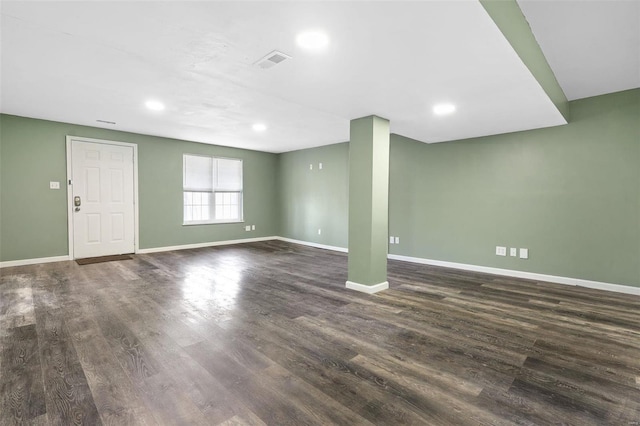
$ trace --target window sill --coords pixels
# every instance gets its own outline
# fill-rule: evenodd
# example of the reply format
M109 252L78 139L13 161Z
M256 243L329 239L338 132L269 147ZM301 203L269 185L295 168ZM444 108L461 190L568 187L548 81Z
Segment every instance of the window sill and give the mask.
M229 224L245 223L244 222L244 220L230 220L228 221L201 221L183 222L182 225L184 226L205 225Z

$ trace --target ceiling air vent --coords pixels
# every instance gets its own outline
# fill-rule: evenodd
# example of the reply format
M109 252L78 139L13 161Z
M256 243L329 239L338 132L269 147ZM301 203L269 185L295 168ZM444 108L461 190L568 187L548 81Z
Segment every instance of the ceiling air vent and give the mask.
M254 63L254 65L258 66L263 69L268 69L288 59L291 59L292 57L288 55L278 51L274 50Z

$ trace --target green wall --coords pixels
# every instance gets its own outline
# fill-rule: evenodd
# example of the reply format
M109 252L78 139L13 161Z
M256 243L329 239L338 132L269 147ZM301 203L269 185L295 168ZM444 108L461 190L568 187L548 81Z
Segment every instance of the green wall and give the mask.
M429 145L399 137L392 139L390 166L390 234L400 236L401 245L389 247L394 254L525 271L636 286L640 286L640 89L571 102L571 124L564 126L433 145ZM495 256L495 245L529 249L529 260Z
M196 143L7 115L0 115L0 204L2 208L0 215L0 261L5 261L66 255L68 251L66 176L66 135L133 143L138 144L139 212L140 249L148 248L277 235L278 231L277 175L278 155ZM208 154L244 159L244 224L256 224L256 231L246 232L242 223L182 226L182 153ZM49 181L61 181L61 190L49 190Z
M635 286L640 285L640 89L570 102L572 122L565 126L429 145L395 135L391 137L390 168L389 234L400 237L400 245L389 245L390 253L422 258L516 270ZM319 242L312 231L318 221L323 222L324 244L347 247L345 239L348 214L340 205L346 202L348 144L338 145L281 155L280 172L286 184L281 186L283 207L289 214L282 223L281 235L307 241ZM344 165L330 180L306 178L305 164L320 160L326 151L332 153L332 161ZM529 260L495 256L496 245L529 249ZM335 207L316 214L315 206L320 204Z
M316 148L296 151L280 154L279 180L281 221L280 226L280 236L304 241L346 248L348 243L348 200L349 146L347 142ZM323 170L318 169L319 162L323 163ZM322 235L317 235L318 228L322 228ZM313 170L309 169L309 164L313 164Z
M389 234L400 237L400 244L389 246L392 254L564 276L640 287L640 89L570 102L571 122L565 126L431 145L391 135L390 164ZM348 142L276 155L4 115L0 117L0 257L1 261L67 255L66 192L47 189L49 180L65 181L65 135L72 135L137 143L139 148L140 227L141 248L146 248L274 235L339 247L348 246ZM239 157L245 160L245 222L258 226L255 232L244 232L242 224L182 226L181 187L182 153L187 152ZM495 245L530 249L529 260L495 256Z

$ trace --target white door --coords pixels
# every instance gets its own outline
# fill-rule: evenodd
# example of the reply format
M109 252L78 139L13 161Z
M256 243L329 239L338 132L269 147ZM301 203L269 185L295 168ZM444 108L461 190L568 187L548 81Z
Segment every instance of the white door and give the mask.
M72 194L71 211L73 226L73 258L84 258L118 254L133 253L135 245L134 188L134 150L133 146L81 141L71 139L71 187Z

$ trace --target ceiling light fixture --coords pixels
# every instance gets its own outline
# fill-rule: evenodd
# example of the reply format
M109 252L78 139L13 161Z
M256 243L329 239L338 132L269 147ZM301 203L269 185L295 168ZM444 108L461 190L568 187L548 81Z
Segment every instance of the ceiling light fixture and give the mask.
M161 111L165 109L165 105L163 103L156 100L148 100L145 104L146 107L151 110L156 111Z
M262 123L256 123L252 125L252 129L257 132L262 132L266 130L267 128L268 127L264 124Z
M307 49L316 50L325 48L329 43L329 38L324 32L318 31L308 31L299 34L296 38L296 43L301 47Z
M444 103L442 104L438 104L433 107L433 110L434 114L439 115L445 115L453 113L456 109L455 105L448 103Z

